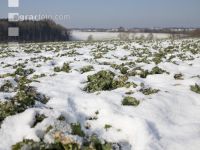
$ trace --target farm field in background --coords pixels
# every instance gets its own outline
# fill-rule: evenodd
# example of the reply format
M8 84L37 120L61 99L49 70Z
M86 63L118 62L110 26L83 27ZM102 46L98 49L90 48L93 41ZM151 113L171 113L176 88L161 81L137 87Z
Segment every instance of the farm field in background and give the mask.
M120 33L118 32L93 32L79 31L73 30L75 31L72 31L71 35L73 40L82 41L87 41L89 36L92 36L93 40L119 40L119 37ZM129 39L138 38L147 38L149 35L149 33L125 33L128 34ZM153 33L153 38L156 39L168 39L170 36L170 34L164 33Z

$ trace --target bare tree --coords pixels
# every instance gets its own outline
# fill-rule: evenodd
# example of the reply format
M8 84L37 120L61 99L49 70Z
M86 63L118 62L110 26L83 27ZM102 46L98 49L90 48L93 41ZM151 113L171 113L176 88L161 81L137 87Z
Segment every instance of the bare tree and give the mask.
M147 36L147 40L153 40L154 38L154 37L153 33L149 33Z
M129 35L131 34L123 32L121 33L119 33L118 38L121 40L129 40Z
M141 40L145 40L145 37L142 33L138 39Z
M200 37L200 29L196 29L194 30L189 33L191 37Z
M135 40L136 38L136 34L134 33L133 32L131 36L132 40Z
M93 41L93 35L89 35L87 39L87 41Z
M173 33L172 32L169 36L169 38L171 41L171 43L174 43L175 38L175 34Z

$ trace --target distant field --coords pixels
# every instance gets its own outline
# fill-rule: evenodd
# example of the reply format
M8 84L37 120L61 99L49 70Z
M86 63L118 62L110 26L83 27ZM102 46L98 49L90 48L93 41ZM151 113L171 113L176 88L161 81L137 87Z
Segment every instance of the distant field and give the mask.
M118 37L119 33L115 32L114 33L112 32L85 32L77 31L73 31L72 34L72 39L75 40L87 40L90 35L92 35L94 40L104 40L119 39ZM157 39L165 39L169 37L169 34L161 33L153 33L154 38ZM143 36L146 37L150 34L146 33L134 33L135 37L139 37ZM129 35L130 39L134 36L133 35L132 33Z

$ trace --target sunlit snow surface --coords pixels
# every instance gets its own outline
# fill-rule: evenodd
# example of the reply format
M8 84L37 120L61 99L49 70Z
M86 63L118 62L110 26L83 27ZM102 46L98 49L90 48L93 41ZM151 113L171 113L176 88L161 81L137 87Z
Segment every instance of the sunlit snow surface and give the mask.
M119 39L119 33L117 32L89 32L77 31L73 31L71 36L72 36L73 41L74 40L81 40L86 41L90 35L95 40L104 40ZM149 34L147 33L133 33L135 34L130 33L129 36L130 40L134 35L134 38L147 37L148 37ZM165 39L169 37L169 34L159 33L153 33L154 38L157 39Z
M103 64L103 62L107 62L115 64L119 64L127 62L136 62L133 68L129 67L130 70L136 67L140 67L148 70L157 65L151 60L149 64L135 61L148 54L143 53L141 49L146 48L152 54L171 45L171 41L162 41L154 42L127 42L113 41L88 43L84 42L60 43L44 43L49 46L54 48L47 51L47 48L41 49L41 53L25 53L25 47L17 51L11 52L5 57L0 56L0 74L11 73L15 71L12 66L17 63L21 63L27 60L26 68L33 68L36 72L28 77L30 78L35 74L45 73L46 77L39 78L37 82L30 83L32 86L37 87L38 91L50 97L49 102L44 106L39 105L34 108L27 109L26 111L17 115L7 117L3 122L0 129L0 150L9 150L12 145L24 139L32 139L38 142L40 133L49 125L53 123L55 118L62 114L66 117L68 122L80 122L85 132L89 135L95 133L101 138L109 142L118 142L124 145L123 149L142 150L200 150L200 95L190 90L190 86L196 84L200 84L200 78L196 76L200 75L200 40L183 40L175 41L176 46L173 53L166 53L166 56L158 66L170 73L169 74L149 75L145 79L138 76L129 76L129 80L135 83L139 86L135 88L120 88L110 91L103 91L92 93L88 93L83 90L87 83L87 76L95 73L101 70L112 70L115 74L120 75L119 70L112 69L110 65ZM130 106L124 106L121 104L126 92L131 90L135 92L131 95L140 100L140 105L136 107ZM33 120L34 114L39 111L49 117L32 129L30 125ZM180 45L184 43L198 43L198 54L193 54L189 51L183 51ZM146 96L139 91L141 82L147 86L161 90L157 93ZM70 63L71 71L68 73L61 72L51 75L55 73L53 69L56 66L61 66L65 62ZM108 52L104 53L102 58L94 59L93 52L98 49L98 45L102 47L99 52L105 49L109 49ZM82 74L78 70L87 65L92 65L95 70ZM38 60L34 62L29 59L34 57L38 58L42 56L53 58L45 62ZM86 118L94 115L96 111L99 111L98 120L86 120ZM195 59L187 60L181 60L177 55L183 54L189 57L191 56ZM60 56L74 49L79 55L70 56L68 55ZM183 80L174 80L174 74L183 73ZM4 97L9 94L0 92L0 100L5 101ZM89 130L84 129L86 122L92 126ZM105 123L113 126L108 130L104 129ZM63 49L56 50L56 45L61 45L65 45ZM167 58L173 54L175 58L168 62ZM142 54L139 56L130 55L137 51ZM3 83L4 78L0 78L0 85ZM4 68L5 64L10 64L11 66ZM153 57L147 56L147 60ZM40 63L41 67L35 67ZM45 141L51 141L47 137ZM27 47L32 47L29 43ZM128 49L123 47L128 45ZM157 44L158 48L153 47ZM127 59L120 59L126 57L127 55Z

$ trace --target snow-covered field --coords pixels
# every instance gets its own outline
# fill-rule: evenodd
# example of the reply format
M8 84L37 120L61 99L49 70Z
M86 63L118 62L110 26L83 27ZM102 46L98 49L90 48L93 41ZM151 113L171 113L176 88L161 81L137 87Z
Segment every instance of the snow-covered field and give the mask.
M75 40L81 40L85 41L88 40L88 37L91 36L93 37L93 40L104 40L119 39L118 35L120 34L117 32L87 32L77 31L73 31L72 34L72 39ZM130 33L129 36L130 40L131 39L133 38L134 35L134 38L146 37L148 37L149 33ZM164 39L169 38L170 35L169 34L161 33L154 33L153 35L155 39Z
M0 45L0 100L0 150L38 149L42 147L67 150L70 149L86 149L109 150L113 149L132 150L200 150L200 40L196 39L189 39L187 40L178 40L173 42L165 40L153 41L126 41L82 42L49 43L37 44L26 44L20 45L20 49L8 49L6 45Z

